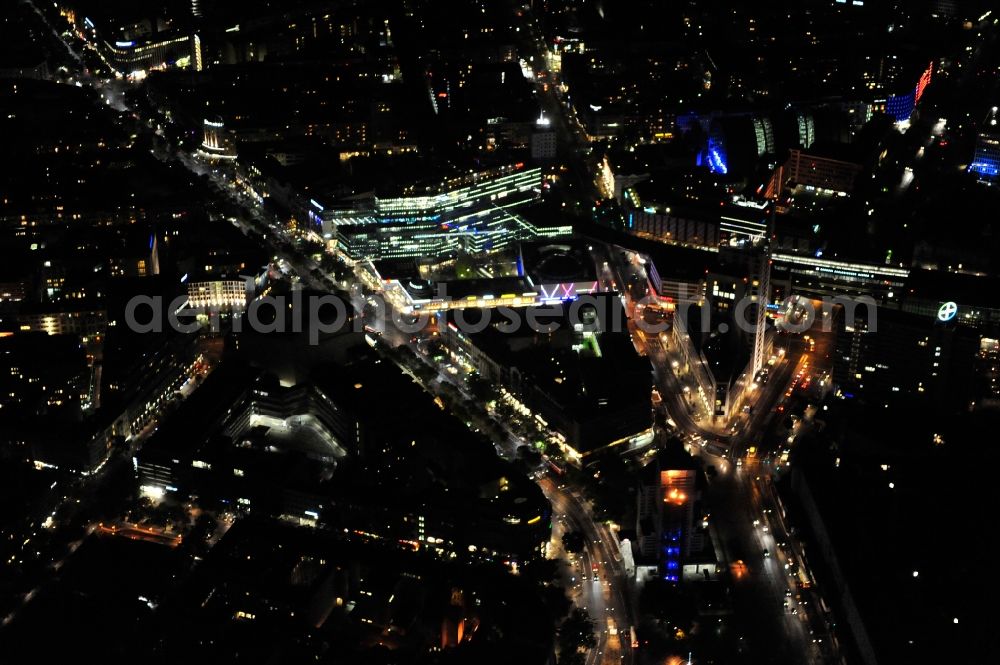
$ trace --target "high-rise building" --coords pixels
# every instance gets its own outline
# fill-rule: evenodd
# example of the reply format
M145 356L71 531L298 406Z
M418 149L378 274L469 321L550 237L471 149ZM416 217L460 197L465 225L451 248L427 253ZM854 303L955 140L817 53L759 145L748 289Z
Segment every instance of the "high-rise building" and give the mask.
M637 541L638 553L637 570L641 567L647 577L653 574L669 582L679 582L684 562L692 555L694 540L694 508L697 497L697 471L691 459L678 445L677 449L669 448L660 454L643 469L637 499Z

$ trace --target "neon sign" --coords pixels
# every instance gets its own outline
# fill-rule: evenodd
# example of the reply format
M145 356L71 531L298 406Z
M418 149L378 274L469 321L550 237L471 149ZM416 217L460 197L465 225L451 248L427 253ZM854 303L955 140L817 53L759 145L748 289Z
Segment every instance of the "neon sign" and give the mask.
M937 319L941 322L950 322L957 316L958 310L958 305L954 302L946 302L940 306L937 315Z

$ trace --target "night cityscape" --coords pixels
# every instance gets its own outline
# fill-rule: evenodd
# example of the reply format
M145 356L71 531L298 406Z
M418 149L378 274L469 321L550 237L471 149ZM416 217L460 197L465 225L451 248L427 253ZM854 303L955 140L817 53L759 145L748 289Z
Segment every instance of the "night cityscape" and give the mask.
M1000 429L1000 7L985 0L806 0L771 3L622 0L7 0L0 9L0 398L0 663L209 663L381 665L895 665L1000 663L992 545Z

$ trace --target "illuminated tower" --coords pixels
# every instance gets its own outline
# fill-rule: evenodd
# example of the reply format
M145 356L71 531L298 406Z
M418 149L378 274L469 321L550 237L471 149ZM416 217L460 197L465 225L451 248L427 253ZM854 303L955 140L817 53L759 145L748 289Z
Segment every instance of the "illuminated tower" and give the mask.
M677 441L669 444L640 472L637 512L637 529L639 556L648 565L655 565L658 577L669 582L679 582L684 561L691 556L693 549L694 509L697 496L697 473L696 466Z

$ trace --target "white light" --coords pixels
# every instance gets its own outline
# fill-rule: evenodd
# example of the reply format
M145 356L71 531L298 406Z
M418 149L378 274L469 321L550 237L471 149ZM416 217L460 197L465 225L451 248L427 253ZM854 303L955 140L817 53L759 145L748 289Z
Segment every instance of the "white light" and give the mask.
M913 577L915 578L919 577L919 571L915 570L914 570L912 574Z
M162 499L164 495L164 489L161 487L145 485L140 488L140 493L152 499Z
M940 306L937 316L938 320L942 322L948 322L955 318L958 312L958 305L954 302L946 302Z

